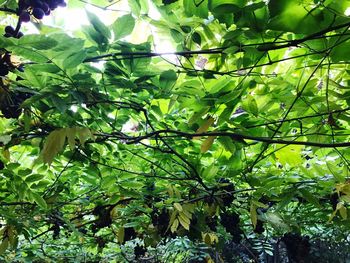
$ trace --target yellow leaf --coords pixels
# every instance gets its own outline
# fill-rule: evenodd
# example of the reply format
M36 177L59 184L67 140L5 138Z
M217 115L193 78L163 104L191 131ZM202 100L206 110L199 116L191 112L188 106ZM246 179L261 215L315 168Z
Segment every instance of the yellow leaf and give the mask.
M175 219L171 227L171 232L174 233L177 229L179 225L179 220L177 219Z
M347 202L349 202L350 204L350 196L348 195L342 195L341 197L340 195L340 200Z
M257 223L257 213L256 208L257 208L255 204L252 201L250 208L250 213L251 221L255 230Z
M30 130L31 124L31 112L29 110L25 109L24 112L23 116L24 128L25 132L28 132Z
M78 137L81 144L84 145L85 142L89 139L90 139L94 140L95 138L93 134L91 133L90 129L89 129L85 127L77 127L76 129L76 133Z
M125 232L123 227L121 227L120 229L119 227L118 234L118 241L121 245L124 241L124 236Z
M198 112L194 112L190 119L188 120L188 124L191 125L195 123L199 119L203 116L209 111L211 107L207 106L208 107L201 108L203 109Z
M206 244L210 245L211 243L211 238L209 234L210 233L205 233L203 236L203 240Z
M331 215L328 221L328 224L331 220L332 222L332 220L335 216L337 212L337 210L335 210Z
M210 237L212 245L214 243L218 243L218 236L214 233L210 233Z
M169 195L172 199L174 196L174 192L172 186L170 185L167 189Z
M8 144L11 140L11 135L0 135L0 142L4 145Z
M7 234L9 239L9 242L12 247L15 247L17 239L16 232L15 234L14 227L12 226L8 226Z
M2 241L2 243L0 245L0 255L1 255L5 252L8 247L9 243L8 238L4 238Z
M191 219L192 217L192 215L190 211L186 209L186 206L184 205L182 206L183 210L182 212L187 218Z
M179 190L175 187L174 186L174 190L175 196L179 199L181 199L181 194Z
M196 206L190 203L186 203L182 205L184 210L190 212L188 213L193 213L195 211L196 207Z
M166 231L168 231L168 230L172 225L176 218L178 213L176 209L175 211L173 211L170 217L169 224Z
M338 194L342 191L342 187L343 188L345 184L341 183L339 185L338 183L335 187Z
M8 148L5 148L3 151L3 155L5 159L10 160L10 152Z
M46 163L51 164L51 163L56 155L62 150L66 139L66 130L64 129L57 129L59 130L55 130L49 134L46 140L42 151L43 161Z
M218 236L214 233L202 233L202 239L206 244L211 245L215 243L218 243Z
M184 212L180 212L179 214L179 218L180 217L188 224L190 224L190 218L188 217L187 216Z
M344 208L344 205L340 203L341 205L338 210L339 210L339 212L343 220L346 220L347 218L347 210L345 206Z
M173 204L176 209L180 212L184 211L183 210L182 206L180 205L182 204L176 203Z
M179 217L178 218L178 219L181 225L187 230L189 230L190 224L183 220L183 218Z
M271 224L274 228L284 229L288 229L288 227L283 221L282 217L276 212L268 211L269 212L265 213L265 220Z
M349 182L345 182L347 183L338 184L336 187L337 191L345 194L348 195L350 195L350 186Z
M66 133L68 144L71 150L74 150L75 146L76 129L76 127L71 127L73 128L66 128Z
M269 206L258 201L254 200L252 200L251 203L255 205L257 207L264 208L268 208Z
M214 118L210 117L197 129L196 133L203 133L207 131L212 124L214 124L215 120ZM192 138L194 139L198 139L201 137L197 136L195 137Z
M187 230L189 230L190 225L190 221L188 217L185 216L185 214L180 212L178 218L179 221L182 226Z
M333 219L338 211L339 211L339 212L341 216L344 220L347 218L347 211L343 204L340 202L338 202L335 210L331 215L328 221L329 222Z
M111 219L114 219L118 217L118 209L116 205L110 212L110 215Z
M212 145L216 137L217 136L210 136L206 139L205 139L201 146L201 152L204 153L208 151Z

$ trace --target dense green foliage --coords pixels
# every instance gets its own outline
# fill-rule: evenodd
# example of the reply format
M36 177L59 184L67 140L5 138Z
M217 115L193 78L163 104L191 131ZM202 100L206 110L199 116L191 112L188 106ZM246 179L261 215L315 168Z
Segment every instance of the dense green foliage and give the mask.
M273 249L266 240L273 238L299 245L289 257L300 262L300 253L309 254L308 237L345 244L350 228L349 204L350 200L349 162L350 48L350 1L346 0L189 0L69 1L66 10L92 5L111 14L116 21L108 26L94 12L87 12L90 24L72 32L66 32L58 26L47 26L40 21L50 1L37 7L37 1L0 0L1 19L0 58L0 140L1 144L0 181L0 260L30 262L34 260L72 262L100 260L119 262L146 259L150 262L188 261L193 258L210 262L231 262L223 253L228 240L236 244L248 242L256 262L261 253L270 254ZM29 19L39 28L40 34L31 34L21 29ZM176 50L161 54L155 49L169 39Z

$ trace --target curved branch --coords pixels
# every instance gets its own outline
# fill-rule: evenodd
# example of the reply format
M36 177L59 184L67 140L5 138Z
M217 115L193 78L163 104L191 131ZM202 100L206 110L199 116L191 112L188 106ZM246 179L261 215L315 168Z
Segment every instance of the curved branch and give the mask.
M193 50L174 52L156 53L158 52L125 52L111 53L93 57L85 59L83 62L93 62L101 59L117 57L119 56L124 57L126 56L132 58L136 56L139 58L144 58L160 56L168 55L172 55L188 57L193 55L208 54L222 54L228 48L231 46L216 48L204 50ZM237 48L236 52L244 52L244 47L251 46L256 46L257 50L264 52L274 50L281 49L298 46L304 42L311 40L318 39L321 37L324 37L325 34L335 30L350 26L350 22L346 23L329 27L318 32L309 35L300 39L296 39L288 41L284 44L276 44L275 42L257 43L242 45Z
M290 47L297 46L300 44L309 40L317 39L318 38L329 32L339 29L350 26L350 22L349 22L335 26L332 26L315 33L309 35L303 38L289 41L288 43L281 45L268 44L262 45L257 48L260 51L268 51L286 48Z
M259 137L248 135L231 132L223 131L210 132L200 133L191 133L173 130L158 130L147 134L135 137L127 137L123 138L127 144L131 144L138 143L145 139L161 136L164 138L177 138L184 137L182 138L192 139L195 137L212 136L229 137L234 140L238 142L244 142L244 140L251 140L271 144L294 145L300 145L317 147L326 148L335 148L348 147L350 146L350 142L328 143L323 143L304 141L292 141L280 139L272 139L269 137ZM113 138L116 137L112 134L96 134L94 135ZM173 135L167 135L171 133ZM119 140L120 138L119 134L118 136Z

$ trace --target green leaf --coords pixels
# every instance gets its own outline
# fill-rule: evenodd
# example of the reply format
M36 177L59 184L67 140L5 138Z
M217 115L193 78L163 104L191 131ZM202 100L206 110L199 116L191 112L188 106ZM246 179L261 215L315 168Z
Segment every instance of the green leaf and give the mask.
M58 109L59 109L61 113L63 113L67 110L68 106L65 100L58 96L52 95L51 98L52 101L54 106Z
M31 49L43 50L47 50L51 49L57 45L58 44L57 41L50 37L43 35L38 35L34 34L36 35L25 35L18 40L18 46L25 47L27 47ZM29 49L28 52L30 52Z
M111 37L111 33L108 27L104 25L98 17L94 14L88 11L87 12L87 16L90 22L96 31L98 32L106 38L108 39Z
M228 77L224 76L212 82L213 83L209 88L209 92L213 94L216 93L225 88L232 82L232 79Z
M191 37L193 41L194 42L199 45L201 45L202 41L201 36L199 33L195 32L194 32Z
M34 50L30 48L23 46L25 47L19 46L11 46L7 48L8 50L20 57L27 59L33 62L42 63L47 63L49 60L49 58L45 55L43 51Z
M276 152L275 151L275 155L279 162L283 165L289 164L290 165L295 166L299 165L304 162L303 161L301 152L304 147L305 146L295 145L289 145L285 147L284 147Z
M245 99L244 99L242 104L242 108L249 113L254 114L252 115L257 116L259 115L259 111L257 103L255 99L252 95L247 95Z
M236 147L231 138L229 137L222 137L218 138L218 141L224 146L225 150L231 152L231 153L235 153L236 149Z
M293 0L270 0L268 6L271 18L268 24L268 28L275 30L296 32L297 33L308 33L315 32L315 28L318 31L328 27L333 23L333 19L331 13L323 10L313 10L309 8L309 4L305 1Z
M112 26L114 34L114 39L117 40L118 40L127 36L131 34L134 28L135 24L135 20L131 14L127 15L125 15L121 17L120 17L114 22Z
M115 176L106 176L108 177L103 177L101 184L102 187L104 188L108 188L114 185L116 181L117 180Z
M311 193L306 189L301 189L299 190L303 197L310 203L314 205L319 208L323 208L322 207L319 202L317 198Z
M247 0L210 0L209 3L209 9L213 12L218 14L222 14L234 12L238 11L239 9L244 7L247 2Z
M55 58L57 58L57 53L65 57L75 52L81 51L83 49L85 40L78 38L74 38L62 33L56 33L51 36L59 43L53 50L55 53Z
M182 33L175 29L170 29L170 33L173 39L176 43L180 43L182 42L184 38L182 34Z
M9 38L7 38L2 35L0 35L0 46L4 48L7 48L12 46L16 44L13 43L15 42L13 41Z
M135 188L138 189L143 187L145 185L141 182L135 181L125 181L123 182L122 183L123 187L127 187L135 189Z
M35 64L26 66L26 69L31 68L31 70L36 71L34 72L39 72L44 73L42 72L53 73L58 73L62 70L56 65L47 63L45 64Z
M347 61L350 59L350 55L349 52L347 52L350 48L350 41L346 41L338 45L331 50L330 56L333 62Z
M86 26L82 28L82 30L86 35L91 42L94 42L94 45L97 45L98 49L102 52L106 52L107 51L108 43L109 43L108 39L98 32L92 27L88 26Z
M132 0L128 0L128 2L130 9L134 15L135 14L136 16L140 16L141 10L141 6L139 1Z
M183 5L185 10L185 14L188 16L195 16L193 15L203 18L207 18L209 13L208 12L208 0L199 1L187 0L183 0Z
M35 190L39 190L46 189L52 182L48 180L40 180L39 182L31 184L30 187L30 189Z
M31 174L32 170L28 168L21 170L18 171L18 175L22 177L24 177L30 174Z
M36 182L44 178L45 177L41 174L32 174L28 176L25 179L25 180L27 183L31 183Z
M46 76L41 75L39 72L34 69L30 67L28 67L24 73L25 76L27 81L29 81L32 85L34 87L38 87L42 89L46 87L46 80L47 80Z
M31 195L33 199L38 205L40 207L43 209L47 209L47 204L45 200L41 197L41 195L35 192L31 192Z
M64 59L63 64L63 68L65 69L74 68L81 64L85 59L87 55L84 49L80 51L72 54L71 55Z
M167 90L171 88L175 83L177 79L177 75L174 70L169 70L162 72L159 79L162 89Z

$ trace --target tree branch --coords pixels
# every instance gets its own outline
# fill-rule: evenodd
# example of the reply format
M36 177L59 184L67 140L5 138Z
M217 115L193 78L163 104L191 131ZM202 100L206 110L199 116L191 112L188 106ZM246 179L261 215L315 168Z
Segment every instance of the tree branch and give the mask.
M350 22L342 24L335 26L329 27L320 31L309 35L303 38L289 41L288 43L281 45L276 45L267 43L267 44L259 46L257 49L260 51L268 51L286 48L294 46L298 46L300 44L309 40L317 39L318 38L329 32L346 27L350 26Z
M188 56L204 54L222 54L226 48L230 48L230 46L226 47L216 48L204 50L194 50L174 52L156 53L158 52L123 52L111 53L93 57L85 59L83 62L92 62L97 61L101 59L117 57L119 56L124 57L126 56L132 58L135 56L138 56L138 58L144 58L160 56L171 55L188 57ZM309 35L305 37L300 39L296 39L288 41L284 44L279 45L274 42L260 43L256 43L238 46L236 52L240 52L244 51L244 47L251 46L256 46L258 51L264 52L274 50L297 46L302 43L310 40L317 39L324 36L324 34L328 33L335 30L350 26L350 22L342 24L336 26L332 26L315 33Z
M328 143L323 143L304 141L293 141L278 139L272 139L269 137L259 137L230 132L225 131L221 131L200 133L191 133L173 130L158 130L144 135L133 137L126 137L122 139L128 144L132 144L137 143L145 139L161 136L164 138L179 138L181 137L189 139L193 139L194 137L215 136L225 137L229 137L234 140L239 142L243 142L243 140L251 140L271 144L294 145L315 146L313 147L329 148L348 147L350 146L350 142ZM97 136L101 136L114 138L115 136L112 134L94 134ZM117 138L120 138L119 134ZM172 134L174 135L167 135Z
M4 7L2 7L1 6L0 11L9 13L13 14L17 14L17 11L16 10Z

